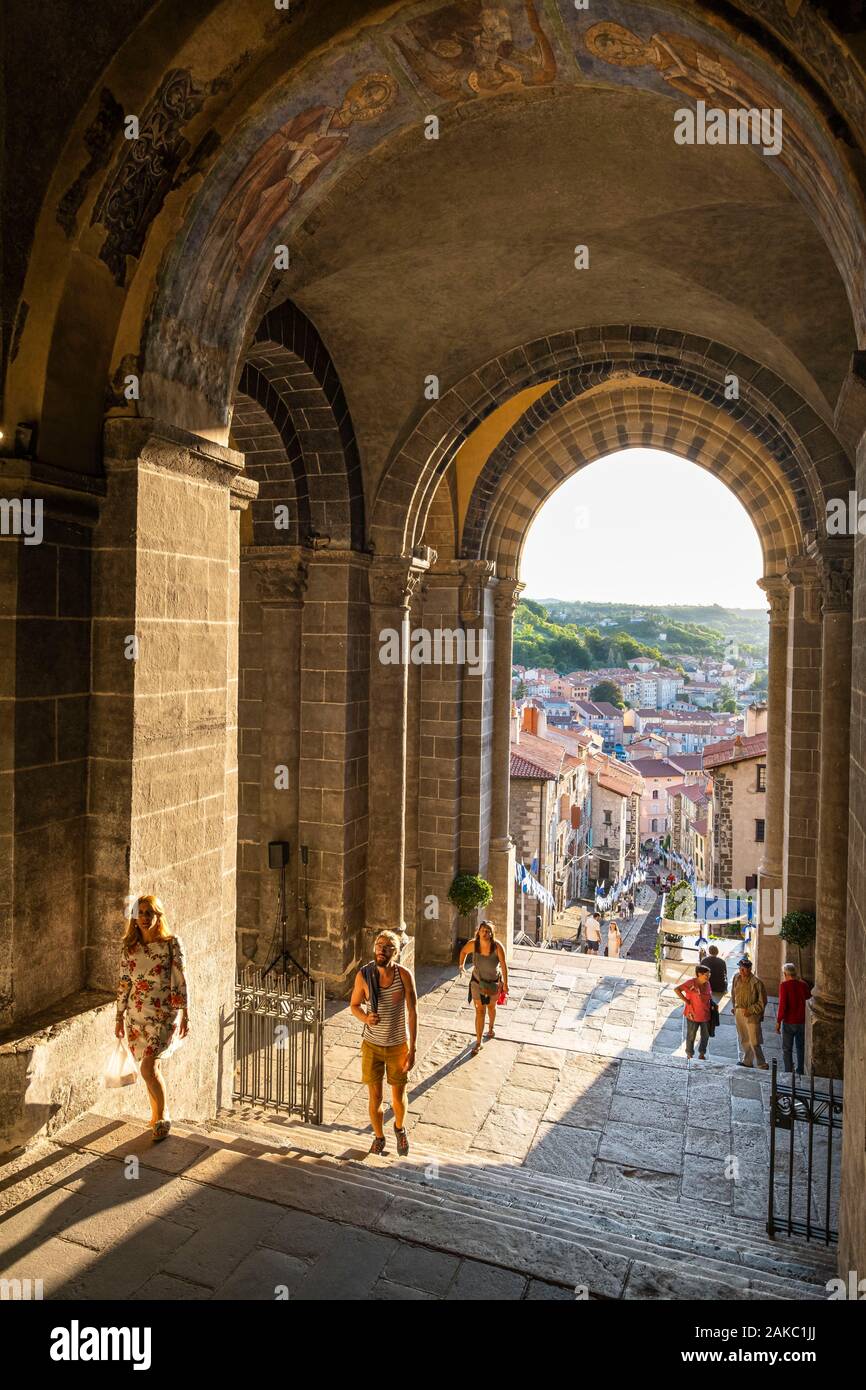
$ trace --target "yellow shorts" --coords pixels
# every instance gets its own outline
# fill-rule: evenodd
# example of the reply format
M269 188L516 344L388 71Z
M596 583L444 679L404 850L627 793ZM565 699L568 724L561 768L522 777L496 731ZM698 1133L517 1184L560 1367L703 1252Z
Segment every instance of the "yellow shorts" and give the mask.
M364 1039L361 1044L362 1082L368 1085L381 1084L384 1074L390 1086L400 1086L407 1084L408 1076L406 1062L408 1055L408 1044L404 1043L389 1047L381 1046Z

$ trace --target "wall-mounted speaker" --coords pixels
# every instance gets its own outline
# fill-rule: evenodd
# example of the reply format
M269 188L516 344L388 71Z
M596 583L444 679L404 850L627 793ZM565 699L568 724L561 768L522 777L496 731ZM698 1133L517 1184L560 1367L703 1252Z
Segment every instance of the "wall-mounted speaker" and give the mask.
M290 847L289 842L277 841L268 843L268 858L269 868L274 869L282 868L288 864Z

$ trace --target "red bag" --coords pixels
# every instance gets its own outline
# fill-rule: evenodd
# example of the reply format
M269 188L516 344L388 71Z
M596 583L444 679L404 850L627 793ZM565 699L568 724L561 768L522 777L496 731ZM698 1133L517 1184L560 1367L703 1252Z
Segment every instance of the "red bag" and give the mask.
M496 1002L499 1007L507 1003L507 992L504 987L501 987Z

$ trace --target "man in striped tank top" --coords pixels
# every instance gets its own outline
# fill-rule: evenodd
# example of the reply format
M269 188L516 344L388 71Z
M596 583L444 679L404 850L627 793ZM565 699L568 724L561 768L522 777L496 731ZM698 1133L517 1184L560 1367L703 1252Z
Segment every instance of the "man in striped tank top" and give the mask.
M364 1026L361 1045L362 1078L368 1089L370 1118L374 1134L370 1152L378 1155L386 1150L383 1123L383 1080L386 1075L391 1091L398 1154L404 1156L410 1152L405 1127L405 1092L409 1073L414 1065L417 1031L417 996L412 972L397 963L402 942L395 932L382 931L374 942L374 959L357 972L350 1005L351 1012ZM408 1040L406 1023L408 1013Z

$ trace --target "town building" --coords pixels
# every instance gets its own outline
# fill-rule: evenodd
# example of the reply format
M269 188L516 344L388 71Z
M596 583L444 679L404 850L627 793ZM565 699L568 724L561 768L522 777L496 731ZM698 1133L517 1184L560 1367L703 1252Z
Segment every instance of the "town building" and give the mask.
M713 774L712 859L713 886L723 891L754 889L758 887L758 873L764 852L766 833L766 798L767 732L763 732L710 745L704 749L704 768Z

